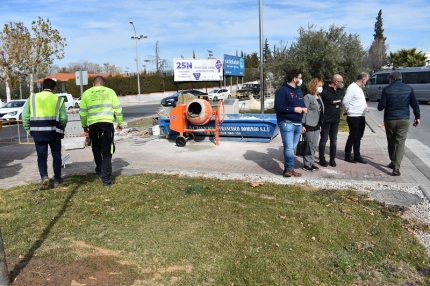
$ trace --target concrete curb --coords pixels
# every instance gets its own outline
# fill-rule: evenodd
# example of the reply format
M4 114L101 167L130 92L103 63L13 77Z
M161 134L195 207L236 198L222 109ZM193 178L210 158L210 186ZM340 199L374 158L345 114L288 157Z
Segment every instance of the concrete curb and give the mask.
M418 186L421 190L427 199L430 201L430 192L424 185L420 184Z

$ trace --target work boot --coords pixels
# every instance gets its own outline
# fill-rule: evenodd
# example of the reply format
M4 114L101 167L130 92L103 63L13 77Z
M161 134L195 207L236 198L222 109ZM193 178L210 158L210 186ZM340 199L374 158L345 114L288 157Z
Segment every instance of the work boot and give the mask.
M61 178L59 179L54 179L54 187L57 187L65 181Z
M44 190L48 188L50 184L50 181L48 177L46 176L45 175L42 179L40 187L41 190Z

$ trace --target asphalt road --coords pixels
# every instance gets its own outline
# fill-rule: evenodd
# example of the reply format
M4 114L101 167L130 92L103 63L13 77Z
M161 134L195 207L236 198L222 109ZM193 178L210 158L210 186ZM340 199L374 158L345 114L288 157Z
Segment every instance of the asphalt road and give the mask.
M124 106L123 107L123 117L124 121L131 121L145 117L150 117L155 116L157 115L156 111L160 106L159 102L155 104L136 105Z
M414 118L413 113L411 108L410 110L410 117L411 125L408 132L408 139L416 139L426 146L430 146L430 105L428 104L424 105L420 103L420 113L421 117L420 124L417 128L413 127L412 125ZM373 118L377 119L379 125L383 125L383 117L384 111L378 111L377 108L378 102L374 102L368 101L369 110L372 114Z
M430 180L430 132L430 104L420 104L420 125L416 128L412 126L414 116L411 108L410 111L410 120L411 124L409 128L406 144L405 152L405 156L416 166L418 170ZM378 111L377 108L378 102L368 102L369 110L372 114L372 117L376 119L379 125L381 126L383 122L383 111Z

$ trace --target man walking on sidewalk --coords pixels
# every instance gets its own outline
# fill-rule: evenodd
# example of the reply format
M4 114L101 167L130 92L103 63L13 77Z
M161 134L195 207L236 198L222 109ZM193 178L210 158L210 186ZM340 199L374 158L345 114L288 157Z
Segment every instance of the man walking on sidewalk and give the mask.
M79 113L84 131L89 134L93 154L96 165L96 174L102 181L104 187L110 187L113 183L111 159L115 150L114 143L114 122L116 117L118 124L117 129L121 131L123 122L122 109L119 100L114 90L104 86L105 82L103 76L95 76L93 83L93 87L84 92L81 100Z
M364 93L362 88L365 86L369 76L366 72L361 72L358 76L355 82L349 85L346 91L342 104L347 115L347 121L349 128L349 135L345 147L345 161L352 163L358 162L364 164L368 163L361 157L360 150L361 140L364 134L365 126L366 126L365 115L368 109ZM352 148L354 152L354 157L351 156Z
M54 187L63 182L61 175L61 164L62 160L61 155L61 139L64 138L64 130L68 122L68 118L64 104L64 98L55 94L56 86L56 82L52 79L47 78L43 82L43 91L39 93L31 95L24 106L22 116L24 129L33 137L36 146L38 166L39 171L42 181L40 189L46 189L50 183L47 167L48 145L50 147L53 160L54 180Z
M412 88L408 85L402 82L402 74L398 71L393 71L389 76L389 85L384 88L381 95L381 99L377 107L380 112L385 109L384 114L384 121L388 146L388 152L391 163L387 167L393 169L392 176L400 176L400 167L404 152L404 148L409 126L410 111L409 106L412 107L415 117L413 125L416 128L420 123L420 109Z

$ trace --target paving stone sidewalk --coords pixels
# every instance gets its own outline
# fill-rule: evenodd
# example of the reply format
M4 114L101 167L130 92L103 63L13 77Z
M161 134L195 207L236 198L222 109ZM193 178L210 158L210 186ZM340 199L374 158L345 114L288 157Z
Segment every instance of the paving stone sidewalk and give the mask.
M162 136L136 137L127 137L117 136L116 145L116 152L113 157L113 166L115 174L133 174L151 171L205 172L216 173L270 176L282 176L283 166L283 155L281 138L279 134L270 143L225 141L221 140L219 146L208 140L188 142L185 147L177 147L173 140L166 139ZM372 184L386 184L408 186L421 186L424 191L430 189L430 181L414 165L406 156L403 161L401 168L401 176L395 177L391 176L391 169L385 167L389 162L385 135L381 127L375 122L371 116L367 116L368 127L361 144L362 156L369 164L352 164L343 160L344 156L343 151L348 134L339 132L338 141L337 167L321 167L319 171L313 172L307 172L302 169L303 163L302 158L296 158L296 167L303 175L301 180L317 180L349 182L359 184L367 183ZM0 189L40 181L37 167L37 158L33 144L28 145L0 145ZM91 149L87 147L83 149L63 150L63 157L70 153L70 158L62 172L64 177L70 176L74 174L94 173L94 164ZM52 160L49 155L49 173L52 177ZM292 178L285 178L286 183Z

